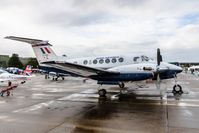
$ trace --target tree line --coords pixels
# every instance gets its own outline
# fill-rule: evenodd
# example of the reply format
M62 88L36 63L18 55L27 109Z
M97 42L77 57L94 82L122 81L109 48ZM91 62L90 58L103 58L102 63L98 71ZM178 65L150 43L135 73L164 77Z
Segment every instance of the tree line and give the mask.
M16 67L22 69L26 69L24 68L28 65L30 65L34 68L38 68L38 63L36 59L37 58L29 58L28 62L25 64L22 63L19 58L17 54L14 54L9 58L8 63L8 67Z

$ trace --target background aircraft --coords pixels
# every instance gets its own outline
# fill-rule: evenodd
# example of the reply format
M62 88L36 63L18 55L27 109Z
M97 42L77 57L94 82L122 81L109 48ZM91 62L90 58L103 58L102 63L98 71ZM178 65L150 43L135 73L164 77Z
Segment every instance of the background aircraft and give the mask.
M97 80L97 83L101 85L105 84L110 85L119 85L120 88L124 88L125 85L124 82L133 81L139 81L148 79L152 79L157 80L159 84L161 79L175 78L178 73L182 72L182 68L168 63L162 62L162 58L160 54L160 50L158 48L157 55L157 62L156 62L145 56L135 57L128 60L122 56L98 57L99 58L93 57L82 58L72 59L68 59L66 60L57 56L51 48L52 45L46 41L35 39L24 38L20 37L9 36L5 39L9 39L24 42L31 44L39 64L45 66L46 68L50 68L70 74L95 80ZM173 88L173 93L183 93L181 86L176 83ZM100 88L98 92L100 96L106 96L106 90Z
M192 73L197 72L199 72L199 66L192 66L187 69Z
M11 83L13 81L21 81L21 83L25 83L25 81L30 80L31 76L32 78L31 73L32 75L31 67L29 66L27 66L23 73L23 75L13 74L1 69L0 70L0 81L1 83L6 82L10 82Z

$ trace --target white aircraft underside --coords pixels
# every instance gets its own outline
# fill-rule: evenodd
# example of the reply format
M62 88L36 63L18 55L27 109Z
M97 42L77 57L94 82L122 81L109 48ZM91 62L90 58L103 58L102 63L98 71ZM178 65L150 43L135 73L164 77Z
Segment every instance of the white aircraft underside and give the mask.
M11 74L5 71L1 70L0 71L0 82L13 81L23 81L30 80L30 76L26 76L22 75Z

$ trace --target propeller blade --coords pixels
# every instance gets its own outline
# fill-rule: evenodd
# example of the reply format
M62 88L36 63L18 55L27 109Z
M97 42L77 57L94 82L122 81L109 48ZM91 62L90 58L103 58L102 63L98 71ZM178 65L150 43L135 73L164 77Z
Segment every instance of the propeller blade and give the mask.
M159 47L157 50L157 64L159 67L160 63L161 61L162 63L162 58Z
M159 47L157 50L157 65L156 69L157 77L157 89L160 89L160 85L161 81L160 76L160 69L159 71L160 67L160 63L162 62L162 58Z

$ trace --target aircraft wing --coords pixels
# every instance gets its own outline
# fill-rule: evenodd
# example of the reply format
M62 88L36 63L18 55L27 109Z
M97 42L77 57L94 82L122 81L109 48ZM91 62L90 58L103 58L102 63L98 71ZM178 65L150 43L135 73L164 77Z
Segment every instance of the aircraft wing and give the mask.
M64 70L65 71L70 72L83 77L87 77L95 75L106 75L115 74L119 74L119 72L109 71L97 68L93 68L86 66L81 65L67 62L59 62L52 61L48 62L44 62L44 64L47 64L58 69Z

